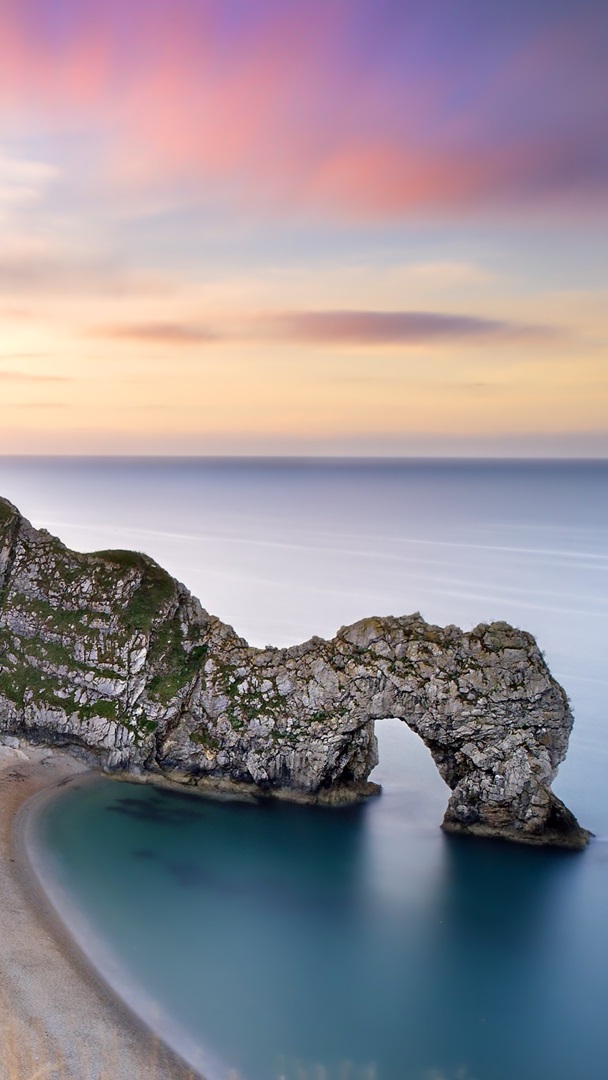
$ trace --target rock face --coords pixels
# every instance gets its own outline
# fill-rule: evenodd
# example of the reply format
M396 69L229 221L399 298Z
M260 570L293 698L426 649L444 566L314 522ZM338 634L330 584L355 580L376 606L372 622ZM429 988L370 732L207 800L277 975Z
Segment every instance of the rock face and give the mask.
M551 676L532 636L501 622L478 626L470 632L428 625L420 615L366 619L340 630L331 642L316 638L290 649L254 649L218 618L208 614L188 591L145 555L123 551L73 553L47 532L35 530L10 503L0 499L0 734L68 747L97 761L102 768L218 789L226 788L313 801L345 801L372 793L367 777L378 759L374 720L397 716L422 737L452 793L443 824L447 830L542 844L583 847L589 835L549 789L566 751L573 718L564 692Z

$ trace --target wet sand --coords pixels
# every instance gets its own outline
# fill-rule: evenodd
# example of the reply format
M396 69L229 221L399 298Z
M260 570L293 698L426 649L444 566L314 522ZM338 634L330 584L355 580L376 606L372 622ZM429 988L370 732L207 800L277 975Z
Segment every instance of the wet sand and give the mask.
M107 987L72 940L54 914L30 868L21 837L22 808L30 798L90 772L86 766L61 751L26 747L13 750L0 746L0 1080L31 1080L34 1075L51 1080L185 1080L195 1075L167 1050L156 1043L153 1035Z

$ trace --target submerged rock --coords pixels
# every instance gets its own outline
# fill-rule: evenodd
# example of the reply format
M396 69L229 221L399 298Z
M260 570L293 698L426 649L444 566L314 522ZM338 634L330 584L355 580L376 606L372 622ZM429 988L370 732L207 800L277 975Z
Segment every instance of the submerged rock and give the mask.
M397 716L420 735L452 792L443 825L447 830L533 843L582 848L590 836L549 789L567 749L572 717L564 691L552 677L532 636L501 622L482 624L466 634L454 626L441 628L427 624L420 615L366 619L340 630L331 641L316 638L288 649L253 649L230 627L206 612L184 587L146 555L124 551L74 553L44 530L35 530L10 503L0 499L0 733L33 742L70 747L106 769L215 789L324 802L348 801L378 790L367 779L377 760L374 720Z

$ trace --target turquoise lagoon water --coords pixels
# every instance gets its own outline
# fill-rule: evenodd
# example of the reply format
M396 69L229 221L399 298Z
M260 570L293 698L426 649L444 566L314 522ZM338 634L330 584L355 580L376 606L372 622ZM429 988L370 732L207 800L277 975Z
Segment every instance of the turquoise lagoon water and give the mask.
M256 644L294 642L367 614L405 613L419 608L428 620L470 627L482 619L503 618L533 631L572 699L576 720L570 751L553 787L597 837L585 853L575 855L444 836L438 828L448 795L425 749L406 726L388 718L379 723L381 797L362 806L338 809L212 801L186 794L104 780L62 793L35 821L39 862L73 931L152 1021L209 1072L252 1080L602 1080L608 1073L608 848L606 674L608 535L608 466L598 463L343 463L144 461L8 461L0 462L0 489L34 519L80 549L133 546L149 551L197 593L204 603Z

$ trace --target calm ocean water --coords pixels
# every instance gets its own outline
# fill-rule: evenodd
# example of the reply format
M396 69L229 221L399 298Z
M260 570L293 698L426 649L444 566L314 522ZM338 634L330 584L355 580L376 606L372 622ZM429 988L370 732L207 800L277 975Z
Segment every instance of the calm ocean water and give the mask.
M608 906L606 663L608 540L608 463L291 462L148 460L0 460L0 493L15 501L26 515L79 550L131 546L149 552L254 644L290 644L367 615L420 612L431 621L468 627L498 617L533 631L572 700L576 719L570 750L554 789L597 837L582 856L444 837L438 828L448 795L424 747L404 725L389 719L379 723L381 799L345 810L217 802L106 781L66 794L46 809L38 824L43 864L81 939L96 949L110 977L192 1056L211 1055L219 1075L258 1080L602 1080L608 1073Z

